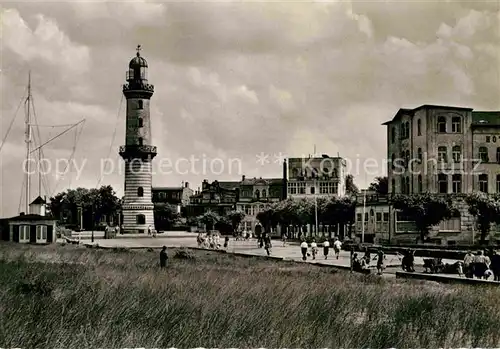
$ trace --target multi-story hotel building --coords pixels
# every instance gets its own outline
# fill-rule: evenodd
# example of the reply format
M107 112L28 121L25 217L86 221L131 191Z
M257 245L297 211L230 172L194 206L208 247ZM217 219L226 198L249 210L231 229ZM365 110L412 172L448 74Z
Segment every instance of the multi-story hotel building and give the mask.
M287 187L287 197L295 199L306 198L334 196L344 196L346 191L345 185L346 171L346 161L340 157L331 157L326 154L321 157L291 158L287 160L288 164Z
M414 109L400 109L391 121L384 123L387 127L388 186L390 194L414 194L418 193L453 194L460 214L450 220L443 222L432 230L430 237L432 241L451 244L462 242L472 242L472 232L475 228L473 217L468 213L467 206L463 201L463 195L475 191L481 191L492 194L500 192L500 111L491 112L475 111L469 108L429 105L423 105ZM388 232L378 234L383 240L402 241L415 241L417 233L413 223L386 205L385 212L390 212ZM374 233L367 229L371 218L372 206L380 207L380 200L373 204L365 199L365 230L367 234ZM359 221L361 208L358 204L356 229L358 234L361 227ZM496 239L494 226L492 239Z

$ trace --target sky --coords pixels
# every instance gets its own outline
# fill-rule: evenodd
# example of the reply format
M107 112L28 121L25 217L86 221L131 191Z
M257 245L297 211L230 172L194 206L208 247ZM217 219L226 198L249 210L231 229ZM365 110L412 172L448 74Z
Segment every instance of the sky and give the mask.
M138 43L149 65L149 82L156 87L151 102L152 142L159 154L153 161L153 186L179 186L185 180L196 190L203 180L237 180L242 177L281 177L281 160L284 156L298 157L315 153L345 157L359 187L366 187L374 177L386 174L386 130L382 123L391 119L400 108L413 108L423 104L464 106L480 110L500 110L500 21L499 2L419 1L340 1L318 2L230 1L162 2L136 1L111 2L91 1L26 1L0 2L1 40L1 136L3 140L14 117L14 123L0 152L1 216L12 216L23 210L23 163L26 151L24 140L24 109L15 110L25 95L30 70L36 121L40 126L33 145L40 145L67 129L63 126L85 121L43 147L44 166L40 193L49 197L68 188L112 185L121 197L123 190L123 164L117 148L125 142L125 105L121 90L128 64L135 55ZM39 194L38 177L33 175L31 200Z

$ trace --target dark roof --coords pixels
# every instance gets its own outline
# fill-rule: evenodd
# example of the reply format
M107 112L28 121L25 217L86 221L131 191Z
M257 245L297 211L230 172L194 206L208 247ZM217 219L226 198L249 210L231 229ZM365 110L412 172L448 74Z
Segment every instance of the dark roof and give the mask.
M247 178L242 181L241 180L241 185L249 185L249 186L258 184L258 183L262 182L267 185L276 184L281 184L283 183L283 179L281 178Z
M155 191L180 191L184 189L184 187L152 187L152 190Z
M216 182L218 183L220 188L224 189L233 190L240 187L240 182L238 181L224 181L222 182Z
M132 69L136 67L148 67L147 61L141 56L139 52L137 52L136 57L133 58L129 63L129 68Z
M406 114L412 114L421 109L437 108L442 109L449 109L460 110L471 111L474 109L465 107L450 106L438 105L425 104L420 106L413 109L409 109L403 108L399 109L395 116L389 121L383 123L382 125L387 125L391 123L400 117L401 115Z
M51 220L55 220L57 219L51 216L43 216L35 214L24 214L26 215L21 215L13 217L8 219L10 221L32 221Z
M46 204L46 201L42 198L39 196L29 205L37 205Z
M472 114L472 125L475 126L500 126L500 111L473 111Z

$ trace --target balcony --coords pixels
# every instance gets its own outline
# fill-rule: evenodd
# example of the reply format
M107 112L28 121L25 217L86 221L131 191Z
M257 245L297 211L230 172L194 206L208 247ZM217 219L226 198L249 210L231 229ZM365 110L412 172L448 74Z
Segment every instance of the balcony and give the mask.
M152 93L154 92L154 85L153 85L139 81L137 82L124 84L123 87L123 92L134 91L144 91Z
M136 157L141 158L148 157L152 158L156 156L157 152L157 147L149 145L127 145L119 147L119 154L124 158L134 158Z

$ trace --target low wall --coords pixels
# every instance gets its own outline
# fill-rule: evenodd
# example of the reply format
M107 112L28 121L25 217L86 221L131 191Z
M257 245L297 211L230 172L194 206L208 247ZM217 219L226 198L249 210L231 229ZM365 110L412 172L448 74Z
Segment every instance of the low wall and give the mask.
M462 277L454 276L421 273L417 273L401 272L400 271L396 272L396 278L413 279L432 281L435 281L441 283L461 284L476 285L500 286L500 282L476 279L471 279Z

